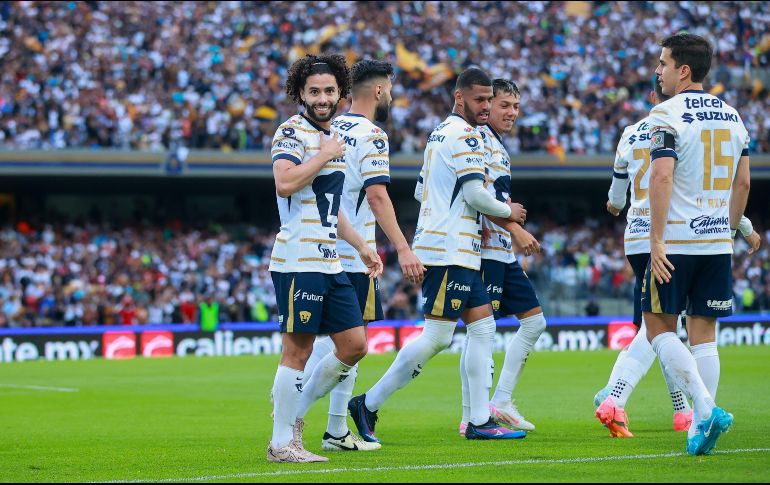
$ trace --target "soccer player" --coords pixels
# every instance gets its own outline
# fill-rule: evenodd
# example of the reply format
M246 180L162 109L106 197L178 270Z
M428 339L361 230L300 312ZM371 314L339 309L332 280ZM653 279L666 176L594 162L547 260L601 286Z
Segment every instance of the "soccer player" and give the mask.
M492 416L499 422L513 429L528 431L534 430L535 426L524 418L513 403L512 395L528 357L546 326L542 309L530 280L515 258L514 247L528 255L539 250L539 242L519 224L510 225L512 231L499 226L485 218L483 222L487 239L483 242L481 252L481 271L483 280L490 298L495 319L514 314L520 322L520 328L507 346L504 364L497 386L489 406ZM520 92L515 83L505 79L494 79L493 84L493 95L488 124L478 129L485 140L485 149L487 153L488 191L500 202L508 201L511 190L511 172L509 158L501 137L511 132L518 116L520 105ZM460 435L464 437L469 417L469 383L464 364L466 349L464 345L460 365L462 388L463 416L460 425Z
M391 100L393 68L388 62L365 59L354 64L351 69L352 84L351 88L352 104L349 112L338 117L332 123L332 128L342 136L348 146L345 155L347 169L342 197L342 209L354 229L365 237L367 244L375 251L375 223L379 223L386 235L395 245L404 277L414 283L421 282L425 268L413 253L400 229L386 186L390 183L388 139L386 133L375 125L373 121L382 122L387 121ZM382 445L364 441L349 431L347 424L347 405L352 395L357 371L357 365L351 368L349 377L334 387L330 394L329 422L322 440L322 449L329 451L345 450L354 451L367 451L379 449ZM337 248L342 266L356 291L357 299L365 323L384 319L378 280L367 275L368 268L358 257L356 249L346 241L339 241ZM306 375L321 359L334 350L334 345L329 337L317 338L306 368ZM302 396L299 417L303 417L310 400Z
M466 434L467 439L502 439L521 438L526 434L499 426L490 416L487 380L495 329L495 323L480 271L481 259L481 214L494 215L501 224L512 221L523 223L527 214L521 205L497 201L484 187L485 176L484 145L477 126L487 124L492 96L492 81L485 72L476 68L469 68L459 75L456 83L453 113L430 134L425 151L423 170L423 196L413 247L416 254L428 268L423 284L423 304L425 324L422 334L403 348L384 376L366 393L350 400L349 409L361 436L368 441L378 441L374 430L379 408L395 392L406 385L419 375L427 361L450 345L459 316L468 324L468 346L465 364L469 380L471 413Z
M613 437L634 437L628 428L628 421L625 411L625 405L633 389L648 371L657 356L647 339L646 328L642 320L641 301L642 283L649 259L649 203L648 194L650 159L648 116L625 129L618 144L615 161L613 179L608 195L607 211L617 217L626 204L629 185L631 186L631 205L627 213L627 224L624 237L624 251L636 277L634 292L634 323L638 328L637 334L629 346L619 354L606 387L599 391L594 398L595 414L608 429ZM674 407L673 427L675 431L687 431L692 423L692 411L686 397L663 372ZM656 82L650 99L654 106L671 98L662 93L660 84Z
M650 258L642 288L642 308L649 339L666 372L693 401L694 419L689 431L686 449L692 455L708 454L712 451L719 436L730 428L734 416L714 404L719 375L719 361L714 340L716 318L730 315L732 310L731 257L733 250L732 228L736 228L745 209L750 185L748 147L748 134L738 113L724 102L703 91L702 83L710 68L713 50L708 41L696 35L683 33L668 37L661 42L662 51L656 72L664 94L674 97L652 109L649 120L651 171L649 193L651 214ZM683 309L687 311L688 334L695 355L691 354L675 333L678 316ZM703 360L698 360L698 346L708 344L702 353Z
M347 95L350 86L349 71L344 58L338 55L305 56L293 64L288 73L286 91L295 102L304 106L304 113L293 116L277 128L272 147L273 167L281 225L271 257L270 268L279 308L279 321L283 335L283 352L273 385L274 415L273 435L267 450L267 460L275 462L315 462L328 460L305 450L302 441L303 420L297 417L300 394L320 398L349 376L350 370L367 352L366 334L355 291L342 269L336 247L337 236L354 246L373 279L382 272L382 264L378 256L339 211L345 176L345 143L336 135L330 136L331 121L340 98ZM319 361L307 383L303 386L304 369L317 334L329 334L337 349Z

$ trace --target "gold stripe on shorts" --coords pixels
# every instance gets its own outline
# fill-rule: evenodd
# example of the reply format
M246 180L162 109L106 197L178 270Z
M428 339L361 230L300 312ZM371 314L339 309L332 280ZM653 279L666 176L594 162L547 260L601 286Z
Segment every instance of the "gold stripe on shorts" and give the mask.
M375 306L376 302L375 293L375 280L370 278L369 281L369 285L366 303L363 315L363 320L366 322L373 321L376 317Z
M432 308L431 315L440 317L443 316L443 312L445 303L446 295L446 288L448 276L448 269L446 269L442 282Z

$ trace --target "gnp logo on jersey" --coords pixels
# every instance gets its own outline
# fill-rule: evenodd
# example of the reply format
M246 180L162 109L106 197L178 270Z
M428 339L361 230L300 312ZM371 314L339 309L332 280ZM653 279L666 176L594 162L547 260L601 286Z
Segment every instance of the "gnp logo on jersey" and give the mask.
M619 350L628 346L637 334L637 328L632 322L626 321L611 321L608 326L608 348L615 350Z
M293 128L287 127L282 129L282 135L286 137L291 137L295 135L295 131Z
M382 139L375 139L373 142L373 144L377 150L384 150L386 144L384 140Z
M307 324L310 320L312 316L312 313L308 311L300 311L299 314L301 323L303 324Z
M728 300L707 300L707 307L717 310L728 310L732 308L733 302L733 298Z
M466 144L473 150L475 150L479 145L479 140L475 138L470 137L465 139Z
M455 311L460 309L462 302L461 300L457 299L451 299L451 305L453 310L455 310Z
M106 332L103 336L103 341L104 357L107 359L128 359L136 357L136 334L132 332Z
M150 331L146 332L142 332L140 336L141 354L144 357L168 357L174 355L174 348L173 333L169 331Z

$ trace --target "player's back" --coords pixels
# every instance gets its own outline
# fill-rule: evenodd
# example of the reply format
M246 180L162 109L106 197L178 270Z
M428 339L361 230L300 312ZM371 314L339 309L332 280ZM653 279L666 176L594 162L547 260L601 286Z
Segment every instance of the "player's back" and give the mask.
M353 227L367 242L376 251L375 230L376 222L366 196L366 188L375 184L390 184L389 168L388 138L384 132L363 115L347 113L336 118L332 123L332 128L344 139L348 146L345 154L346 174L342 198L342 209ZM349 272L366 272L366 265L359 259L357 250L344 240L338 240L337 248L343 269Z
M631 197L630 206L627 212L627 223L624 236L625 255L649 253L650 207L649 203L650 151L649 116L625 129L618 144L615 162L613 169L616 177L628 178L630 182L630 193Z
M485 160L483 139L476 128L470 125L459 115L451 114L445 121L438 125L428 138L424 157L422 199L418 223L413 244L413 251L425 265L455 265L478 270L480 266L481 248L481 233L480 214L466 203L462 193L462 183L472 179L485 180Z
M271 257L270 271L287 273L296 272L316 272L334 274L342 272L337 251L337 218L345 177L345 164L343 159L335 159L326 163L311 183L286 198L276 196L282 228L277 236ZM306 162L320 151L320 137L322 132L328 132L302 115L295 115L279 126L273 139L272 160L285 159L299 165Z
M676 158L671 203L665 235L668 254L723 254L732 253L732 239L730 234L729 205L733 182L740 157L748 152L748 134L736 110L714 96L702 91L684 91L651 110L649 121L651 137L650 144L652 161L663 156Z

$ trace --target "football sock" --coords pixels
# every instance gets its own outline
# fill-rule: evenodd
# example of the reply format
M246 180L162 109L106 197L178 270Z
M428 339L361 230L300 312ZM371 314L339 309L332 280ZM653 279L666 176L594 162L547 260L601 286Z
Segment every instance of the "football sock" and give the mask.
M546 321L543 312L521 320L519 329L509 343L507 347L503 366L500 376L492 401L495 406L499 407L511 402L512 396L529 355L546 327Z
M288 445L293 438L293 429L296 419L297 408L302 388L303 372L280 365L277 370L272 391L274 416L273 421L273 432L271 442L273 449L283 448Z

